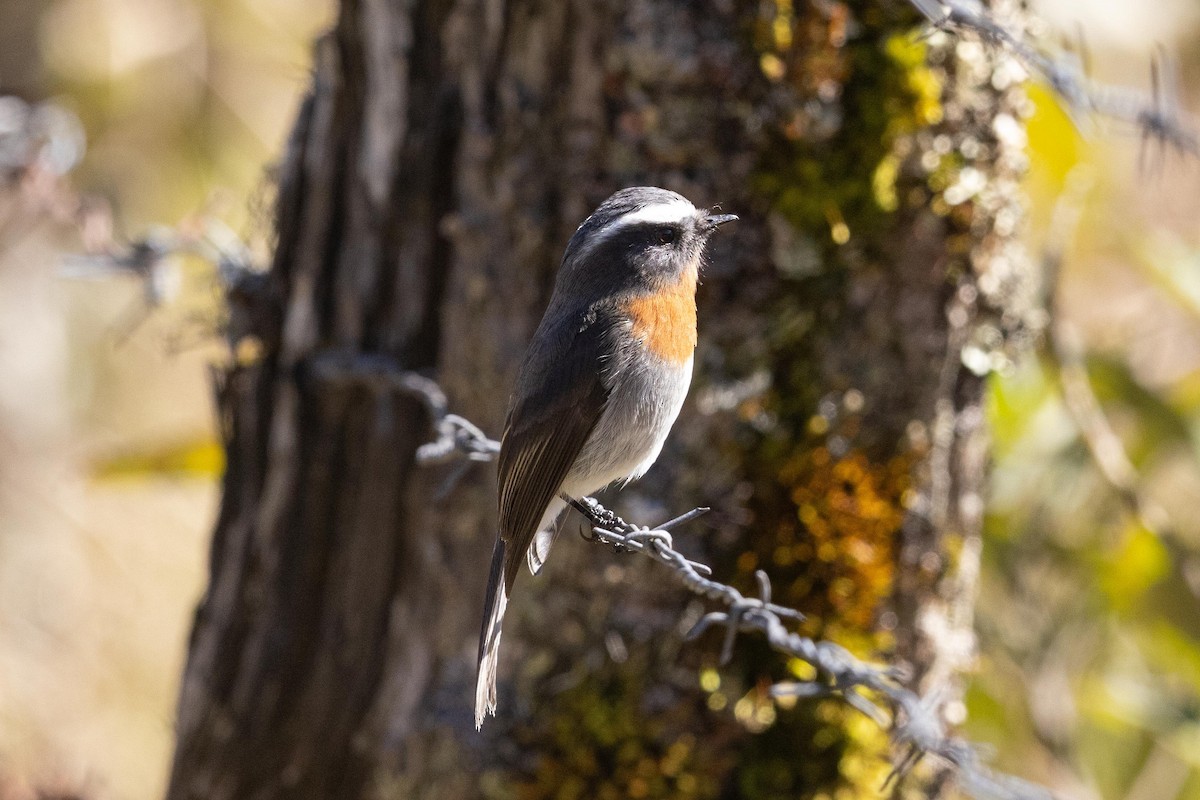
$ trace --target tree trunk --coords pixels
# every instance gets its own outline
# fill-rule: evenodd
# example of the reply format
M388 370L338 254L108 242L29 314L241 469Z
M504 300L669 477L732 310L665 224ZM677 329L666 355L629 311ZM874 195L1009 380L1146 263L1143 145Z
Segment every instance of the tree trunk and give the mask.
M276 259L264 284L232 296L232 339L256 339L260 355L221 374L217 394L229 459L207 593L197 613L179 709L171 800L258 797L797 797L881 778L881 737L864 737L826 705L774 712L760 688L786 668L749 641L719 687L697 685L697 669L712 666L711 647L680 645L680 626L700 608L655 569L574 541L561 541L543 578L519 580L505 639L499 716L476 735L470 720L475 646L494 525L494 469L472 468L446 492L448 470L415 467L414 450L432 436L424 406L388 379L403 370L437 379L454 410L498 436L515 367L546 303L559 256L572 230L599 201L621 185L658 184L741 215L740 230L716 243L700 298L701 344L695 388L658 467L613 501L626 516L647 523L702 503L718 509L681 547L713 559L725 579L767 568L782 598L813 614L809 626L867 649L890 647L940 683L967 663L984 457L979 376L964 367L965 346L982 372L1021 314L1008 280L1019 142L1013 89L996 89L990 57L912 38L916 17L906 6L727 2L343 0L336 29L317 44L314 80L281 168Z

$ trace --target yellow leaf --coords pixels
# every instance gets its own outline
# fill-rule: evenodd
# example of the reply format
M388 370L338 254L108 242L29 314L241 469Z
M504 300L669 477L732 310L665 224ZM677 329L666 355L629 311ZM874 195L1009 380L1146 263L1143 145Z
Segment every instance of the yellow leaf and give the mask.
M200 439L156 449L123 454L95 461L92 466L92 477L99 480L146 477L166 475L182 475L216 477L222 476L225 465L224 451L219 443L211 439Z
M1155 534L1139 525L1134 525L1111 558L1100 570L1100 585L1118 610L1127 610L1149 588L1164 576L1170 568L1170 559L1165 547Z

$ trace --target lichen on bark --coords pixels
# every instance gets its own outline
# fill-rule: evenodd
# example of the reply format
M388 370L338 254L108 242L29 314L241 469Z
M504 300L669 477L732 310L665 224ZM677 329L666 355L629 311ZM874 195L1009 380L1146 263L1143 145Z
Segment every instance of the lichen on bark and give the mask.
M1022 217L1018 182L1024 167L1022 72L1003 53L941 35L920 39L915 19L906 6L838 5L839 14L777 0L755 29L763 72L784 95L755 185L770 201L776 266L783 270L780 295L771 309L771 391L750 413L769 419L758 446L746 454L757 540L738 560L745 581L752 569L765 568L774 580L778 599L810 613L805 632L834 638L862 652L888 654L911 667L916 685L943 692L949 722L961 721L961 678L973 658L971 609L978 558L986 443L981 410L984 378L1036 325L1033 276L1013 238ZM881 772L862 763L882 763L887 742L872 730L857 734L821 703L780 714L777 724L814 732L795 741L797 763L837 762L818 778L790 779L780 770L754 797L811 796L877 787ZM749 653L743 671L748 685L761 671L759 653Z

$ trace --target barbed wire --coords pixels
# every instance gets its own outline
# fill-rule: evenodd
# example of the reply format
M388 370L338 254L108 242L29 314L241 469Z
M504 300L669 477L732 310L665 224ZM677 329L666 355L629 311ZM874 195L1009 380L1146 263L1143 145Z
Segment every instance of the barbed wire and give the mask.
M427 412L435 438L417 448L415 459L419 464L430 465L450 462L456 454L464 455L468 462L492 461L499 455L500 442L489 438L478 426L461 416L449 412L447 399L439 384L431 378L403 368L395 358L382 354L370 354L336 351L315 355L308 360L309 374L318 381L331 386L359 386L374 392L400 393L418 400Z
M756 571L759 597L746 597L736 588L712 579L713 569L674 550L671 530L706 513L708 508L697 508L655 527L640 526L624 521L592 498L565 500L591 523L593 539L623 551L640 553L671 569L686 589L727 606L725 610L711 612L699 620L684 638L693 641L711 628L724 628L725 634L721 652L721 664L731 661L737 633L756 632L763 634L772 649L811 665L818 674L812 681L778 683L771 687L771 696L805 698L838 697L886 729L894 743L904 751L888 778L888 783L912 769L923 757L930 757L951 769L961 789L972 796L987 800L1047 800L1053 796L1043 787L990 769L984 762L979 748L964 739L947 733L940 717L936 692L924 698L902 685L903 671L893 666L864 662L836 642L810 639L788 629L783 620L802 620L801 612L772 602L770 580L763 570Z
M212 215L202 213L174 227L163 225L154 226L142 236L122 245L110 240L86 253L65 255L62 259L58 273L63 278L82 280L130 276L142 285L141 303L114 332L116 342L123 342L156 310L178 299L182 290L181 259L191 255L210 267L210 274L227 300L261 294L265 286L265 270L258 264L242 238L225 223ZM247 325L235 324L231 319L218 328L233 350L237 341L250 333Z
M835 642L810 639L788 629L784 622L803 620L801 612L772 602L770 580L765 572L757 570L758 597L748 597L733 586L714 580L712 567L693 560L674 548L671 531L710 511L702 506L652 528L627 522L593 498L562 497L591 524L589 539L621 551L641 554L670 569L689 591L726 606L702 617L684 637L693 640L715 627L725 630L720 658L723 665L732 659L738 633L756 632L763 634L772 649L813 666L818 676L813 680L774 684L771 696L805 698L838 697L885 728L902 753L888 778L888 783L912 769L921 759L929 757L951 770L962 791L981 800L1051 800L1054 796L1043 787L988 768L978 746L947 732L939 715L940 707L936 691L924 698L903 685L904 672L893 666L868 663ZM320 379L404 394L418 399L428 412L436 438L416 450L419 464L445 463L459 453L469 462L494 460L501 443L486 436L480 428L459 415L447 413L447 398L438 384L426 376L402 369L389 357L329 353L319 358L311 365Z
M209 265L218 288L230 299L263 296L265 271L241 236L213 214L206 212L191 215L175 225L153 225L141 236L122 242L114 234L113 210L105 198L78 191L68 179L86 153L86 136L78 116L55 99L33 104L13 95L0 95L0 190L21 202L0 208L0 247L6 243L7 226L28 222L27 217L13 212L19 206L77 229L83 251L62 256L56 274L75 281L127 277L139 282L143 293L139 303L114 330L116 341L123 342L152 312L178 299L182 289L181 257L192 256ZM233 309L221 329L233 350L241 338L254 332L252 323L233 319Z
M1091 116L1103 117L1133 125L1141 133L1144 142L1153 141L1200 159L1200 138L1194 121L1181 110L1176 66L1161 47L1152 57L1150 66L1152 90L1149 94L1132 88L1107 85L1093 80L1087 75L1086 58L1077 53L1068 52L1055 57L1025 39L1023 34L1000 20L978 0L910 0L911 4L928 20L932 29L958 34L973 33L985 41L1006 47L1033 73L1039 76L1060 99L1078 127Z

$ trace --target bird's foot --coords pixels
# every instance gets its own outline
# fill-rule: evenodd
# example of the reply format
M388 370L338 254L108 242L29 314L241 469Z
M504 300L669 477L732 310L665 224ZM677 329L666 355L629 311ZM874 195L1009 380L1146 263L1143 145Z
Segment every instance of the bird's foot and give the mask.
M565 500L594 526L622 534L636 530L636 526L629 523L591 497L585 497L577 499L563 496Z

